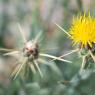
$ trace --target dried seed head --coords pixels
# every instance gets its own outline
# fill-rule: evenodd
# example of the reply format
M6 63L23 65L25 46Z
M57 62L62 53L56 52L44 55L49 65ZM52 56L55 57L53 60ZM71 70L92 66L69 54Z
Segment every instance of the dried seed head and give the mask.
M39 54L39 48L38 43L34 43L33 41L30 41L26 43L24 49L23 47L23 52L24 56L28 57L32 59L35 58L33 59L37 59Z

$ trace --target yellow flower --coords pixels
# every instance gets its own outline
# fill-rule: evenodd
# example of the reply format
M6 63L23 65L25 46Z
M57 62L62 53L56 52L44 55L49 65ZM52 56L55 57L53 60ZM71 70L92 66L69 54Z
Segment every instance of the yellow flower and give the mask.
M95 18L90 16L91 15L85 16L85 13L84 15L73 19L73 21L72 25L70 29L70 36L71 34L70 38L73 40L74 44L81 44L81 47L83 47L87 46L92 47L93 45L94 42L95 44Z

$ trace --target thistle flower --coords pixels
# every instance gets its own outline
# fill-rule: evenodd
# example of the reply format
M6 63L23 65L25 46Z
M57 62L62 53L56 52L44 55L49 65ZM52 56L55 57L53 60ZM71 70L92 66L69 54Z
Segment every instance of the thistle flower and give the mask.
M79 48L78 48L74 50L72 50L66 54L64 54L58 58L61 58L65 56L69 55L75 52L79 52L80 53L82 58L82 62L81 69L83 69L85 67L86 63L90 63L88 62L89 60L87 59L93 59L94 63L95 62L95 58L93 48L95 48L94 46L95 42L95 18L90 16L90 13L87 17L84 13L84 15L79 16L75 18L73 18L72 26L71 27L69 32L68 32L63 28L57 24L56 24L64 33L68 35L70 39L72 39L74 45L79 45Z
M91 17L90 14L87 16L84 14L84 15L73 19L73 22L71 27L70 32L71 37L69 37L73 40L74 44L81 44L81 47L85 47L88 46L92 48L93 44L94 42L95 44L95 18Z
M59 58L55 56L43 53L40 53L39 45L38 41L41 35L41 31L35 38L35 39L28 41L26 39L23 33L23 31L19 23L18 22L18 27L20 31L21 36L23 40L24 45L23 43L22 49L17 48L19 49L17 50L5 49L1 48L0 51L4 51L9 52L4 54L5 56L10 55L18 54L22 57L16 62L19 63L14 70L12 74L13 77L14 75L14 80L16 78L23 68L24 67L27 65L28 65L35 75L36 69L37 67L37 71L38 70L40 75L41 75L42 78L43 76L43 75L39 67L39 61L41 61L45 62L46 61L40 58L41 57L46 57L50 58L55 59L66 62L70 63L72 62L61 58Z

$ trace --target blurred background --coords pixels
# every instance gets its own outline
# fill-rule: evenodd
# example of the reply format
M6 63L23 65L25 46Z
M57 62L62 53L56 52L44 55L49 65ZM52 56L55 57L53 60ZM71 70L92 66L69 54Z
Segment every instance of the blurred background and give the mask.
M86 12L86 13L90 12L92 16L95 16L95 0L0 0L0 48L4 48L11 49L22 47L22 41L17 24L19 22L21 26L24 31L23 32L27 40L31 40L40 32L42 32L42 34L39 40L40 40L40 49L42 53L53 54L51 55L59 56L66 53L75 48L73 47L72 46L72 42L67 35L54 24L55 23L59 24L62 27L67 31L69 32L70 24L71 26L73 16L77 16L80 13ZM38 73L34 75L31 71L29 79L22 79L18 76L14 81L10 77L10 73L13 72L13 68L16 60L20 58L16 56L15 57L7 56L3 56L1 55L5 52L4 51L0 53L0 95L95 95L95 73L90 72L86 73L83 73L80 78L78 74L81 64L82 60L81 59L78 55L79 54L75 53L64 58L73 62L71 63L67 63L55 60L54 62L49 61L52 59L47 60L47 58L42 58L50 65L41 64L40 67L43 73L44 77L42 79L39 75L39 73ZM70 80L73 83L69 83Z

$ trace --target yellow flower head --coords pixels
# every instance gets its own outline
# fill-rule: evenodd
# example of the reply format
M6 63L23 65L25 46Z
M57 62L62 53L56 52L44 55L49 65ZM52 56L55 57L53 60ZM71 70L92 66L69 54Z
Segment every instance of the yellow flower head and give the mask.
M71 39L73 40L74 44L80 44L81 42L81 47L82 47L85 46L83 47L87 46L92 47L93 45L94 42L95 44L95 18L91 17L90 15L86 16L85 17L85 13L84 15L73 19L73 21L70 31Z

